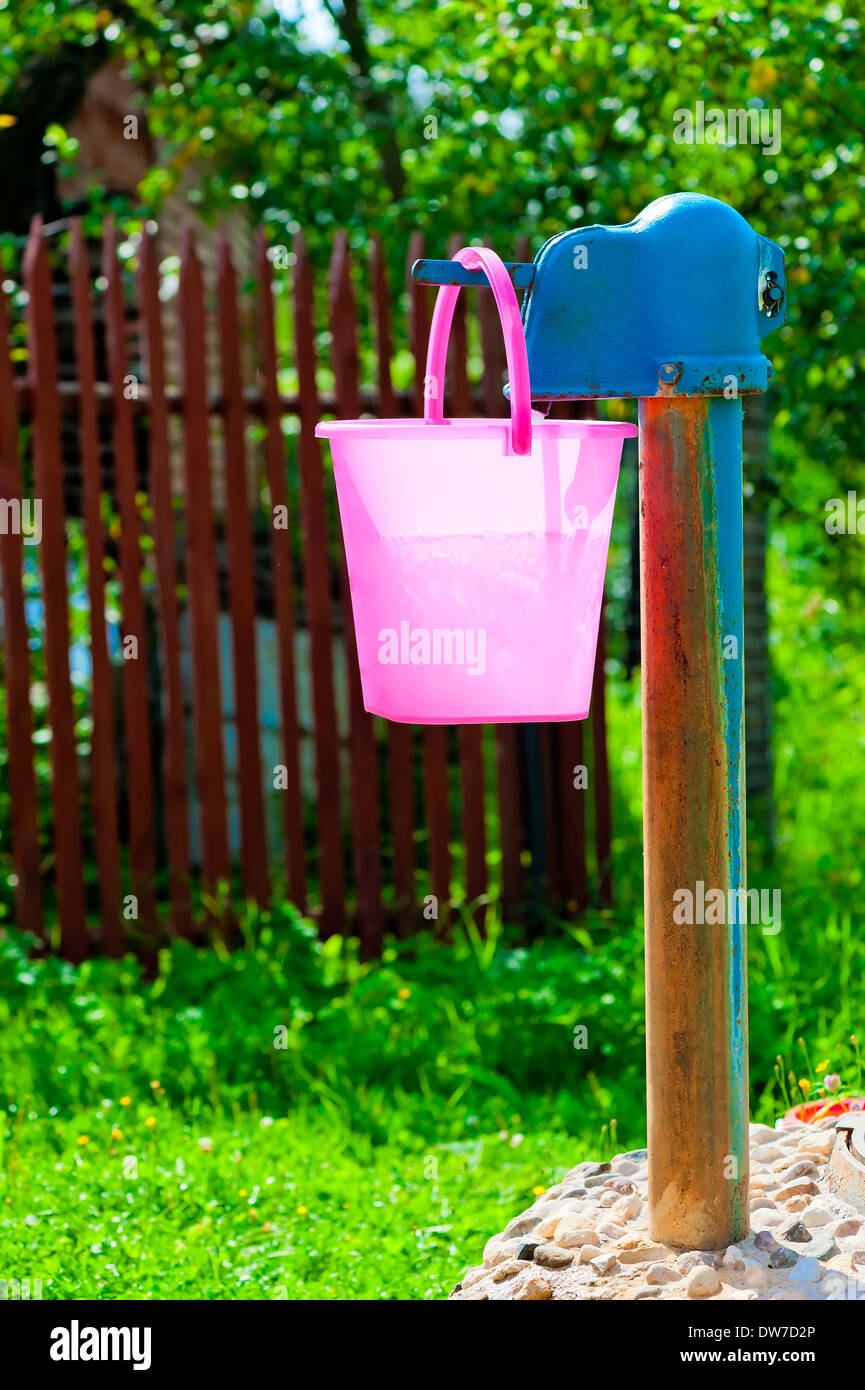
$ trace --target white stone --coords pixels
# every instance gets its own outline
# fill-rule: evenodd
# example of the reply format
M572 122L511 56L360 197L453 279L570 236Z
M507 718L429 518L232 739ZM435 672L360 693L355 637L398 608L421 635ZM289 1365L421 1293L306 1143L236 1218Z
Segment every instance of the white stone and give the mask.
M764 1196L751 1199L750 1206L750 1212L754 1213L763 1208L773 1210L776 1208L776 1203L771 1198Z
M796 1197L805 1197L810 1198L817 1195L820 1190L812 1178L802 1177L790 1181L780 1188L776 1194L777 1201L786 1201Z
M557 1211L547 1216L537 1224L533 1234L544 1239L551 1239L556 1233L557 1227L564 1218L564 1213Z
M491 1272L487 1272L493 1283L499 1284L513 1277L524 1269L530 1262L525 1260L509 1259L497 1265Z
M815 1178L818 1174L817 1166L810 1160L799 1159L798 1153L794 1152L781 1158L772 1164L770 1171L779 1177L783 1184L794 1181L798 1178Z
M734 1245L727 1248L722 1259L722 1265L727 1268L741 1270L745 1268L745 1259L741 1249Z
M603 1209L611 1208L619 1202L620 1198L620 1194L611 1188L602 1192L598 1202L598 1206Z
M577 1262L578 1265L587 1264L602 1254L600 1247L588 1244L581 1247Z
M829 1212L818 1206L813 1205L804 1209L802 1215L802 1222L808 1229L825 1225L832 1219Z
M605 1275L609 1273L617 1263L615 1252L603 1252L591 1260L591 1266L601 1275Z
M636 1193L626 1197L616 1204L614 1210L616 1214L628 1220L632 1220L640 1214L643 1204L642 1198Z
M592 1226L571 1224L564 1221L559 1224L556 1234L556 1244L567 1249L575 1249L588 1244L593 1244L597 1239L596 1231Z
M604 1236L609 1240L617 1240L626 1235L626 1228L612 1221L606 1221L598 1224L597 1229L598 1234Z
M548 1281L538 1274L532 1273L518 1285L514 1294L514 1301L543 1301L552 1298L552 1290Z
M754 1151L753 1157L761 1164L767 1164L777 1160L783 1157L783 1150L774 1144L769 1144Z
M776 1143L783 1153L788 1154L788 1161L792 1161L792 1158L796 1151L800 1142L799 1137L788 1134L776 1134Z
M787 1213L776 1209L772 1210L761 1210L759 1213L759 1223L761 1227L774 1227L787 1222Z
M778 1132L763 1124L754 1123L749 1126L749 1132L750 1142L752 1146L758 1146L771 1142L777 1138L777 1133Z
M696 1298L712 1297L721 1290L721 1282L715 1270L706 1265L700 1265L693 1269L687 1277L687 1292L689 1297Z
M676 1266L683 1274L687 1274L700 1265L714 1267L715 1256L710 1252L691 1250L680 1253L676 1259Z
M788 1199L784 1204L787 1211L795 1213L802 1212L808 1205L808 1198L804 1196L799 1196Z
M824 1159L828 1159L835 1142L835 1136L834 1132L830 1131L824 1134L814 1134L810 1141L810 1148Z
M846 1239L855 1237L861 1229L862 1223L857 1217L844 1216L832 1227L832 1234L837 1238Z
M507 1258L511 1258L511 1252L503 1247L500 1236L494 1236L487 1243L484 1248L483 1255L483 1263L487 1268L492 1267Z
M682 1277L679 1271L665 1264L658 1262L651 1265L645 1275L646 1282L650 1285L662 1285L679 1281Z

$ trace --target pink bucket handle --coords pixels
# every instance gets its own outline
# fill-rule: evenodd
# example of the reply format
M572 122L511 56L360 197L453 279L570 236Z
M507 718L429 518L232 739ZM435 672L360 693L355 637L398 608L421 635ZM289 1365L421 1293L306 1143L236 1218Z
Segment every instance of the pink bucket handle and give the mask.
M515 454L526 455L531 452L532 440L530 378L524 334L518 301L510 278L500 257L492 249L481 247L464 247L452 257L468 270L484 270L492 288L504 336L510 389L512 449ZM443 417L443 393L448 342L459 286L441 286L436 300L430 331L424 388L425 405L424 420L430 423L442 422Z

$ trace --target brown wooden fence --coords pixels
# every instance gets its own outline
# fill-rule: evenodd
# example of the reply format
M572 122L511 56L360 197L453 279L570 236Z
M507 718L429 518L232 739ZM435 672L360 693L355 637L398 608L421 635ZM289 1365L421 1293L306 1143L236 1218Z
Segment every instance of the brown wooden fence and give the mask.
M357 931L366 955L378 951L384 931L440 930L461 906L482 922L486 901L498 898L508 920L579 912L593 893L610 901L610 801L604 713L603 640L589 724L414 729L371 718L363 709L343 552L338 534L330 468L313 433L321 415L422 413L422 381L430 303L422 286L393 298L381 246L372 242L359 305L348 238L336 235L326 290L330 362L315 361L323 331L303 236L293 238L290 270L275 273L263 236L256 238L254 295L241 295L227 237L221 236L209 285L191 233L182 241L177 296L164 302L156 236L145 233L133 256L134 282L108 223L99 252L73 222L62 241L35 222L23 257L27 356L0 350L0 500L22 499L29 479L42 505L42 535L33 560L41 603L36 617L26 594L23 537L8 525L0 536L10 826L17 924L47 941L46 921L59 917L61 950L77 960L94 948L150 950L165 932L194 936L216 916L230 934L242 899L266 909L277 892L317 918L322 933ZM457 302L449 372L452 413L502 413L503 350L492 296L482 291ZM71 671L69 531L81 527L88 615L87 738L81 734ZM398 392L392 381L393 305L406 302L415 381ZM260 566L264 564L277 654L272 672L260 670ZM269 679L280 730L278 767L263 756L260 709ZM295 390L281 390L278 343L288 336L285 308L289 308ZM41 775L33 741L38 719L50 728L50 777ZM237 805L228 796L225 690L229 688ZM48 714L35 709L34 646L42 652ZM120 592L119 651L111 648L110 574ZM468 369L470 336L482 349L483 377L472 386ZM360 340L374 346L374 380L361 380ZM282 802L280 844L269 834L271 798ZM574 789L574 768L591 763L590 791ZM10 309L0 297L0 340L10 342ZM71 348L58 325L63 302L72 325ZM80 475L80 495L70 492L71 451ZM417 234L408 249L407 265L425 250ZM235 812L240 831L233 845L228 829ZM254 381L247 371L250 322ZM225 616L231 645L220 643Z

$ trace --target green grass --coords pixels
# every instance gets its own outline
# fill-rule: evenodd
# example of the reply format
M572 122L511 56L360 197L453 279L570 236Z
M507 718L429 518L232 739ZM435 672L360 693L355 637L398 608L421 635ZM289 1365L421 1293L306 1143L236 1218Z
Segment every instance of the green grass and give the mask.
M453 947L422 940L367 967L340 941L321 946L307 924L287 913L236 952L194 950L180 943L163 954L158 977L145 981L135 963L96 960L77 970L55 958L31 959L24 939L13 934L0 940L0 1056L7 1111L0 1155L0 1279L41 1279L43 1298L438 1298L505 1218L577 1159L611 1144L608 1116L629 1112L632 1143L642 1142L637 1075L642 1046L636 983L620 992L619 1005L604 989L627 970L617 956L566 941L547 953L459 937ZM576 1021L589 1025L603 1080L572 1045ZM630 1056L618 1080L610 1064L617 1049Z
M23 1118L3 1189L12 1195L0 1228L3 1276L42 1280L45 1298L221 1299L438 1298L452 1285L462 1264L473 1262L505 1210L517 1210L531 1201L530 1188L540 1179L549 1183L557 1163L569 1162L572 1151L561 1136L547 1144L537 1136L512 1149L508 1139L489 1136L457 1146L400 1143L378 1146L338 1125L325 1125L306 1115L279 1118L263 1129L259 1115L204 1113L194 1125L166 1105L156 1106L157 1129L142 1129L140 1113L154 1110L147 1097L122 1116L123 1140L111 1141L110 1129L119 1112L117 1104L61 1122ZM213 1149L203 1153L197 1142L206 1130ZM79 1148L80 1126L86 1124L90 1142ZM126 1154L135 1154L136 1167L124 1163Z
M506 1219L578 1160L645 1143L640 925L607 914L524 949L496 929L487 943L460 931L450 945L419 938L364 966L349 943L318 943L310 926L288 911L251 931L237 951L196 950L179 943L162 955L158 976L146 980L133 962L92 961L78 970L54 958L33 959L20 935L0 937L0 1066L7 1112L0 1133L0 1279L41 1279L45 1298L440 1298ZM814 1060L831 1057L833 1071L846 1070L838 1052L862 994L849 967L856 954L849 934L839 927L815 989L801 992L794 948L778 945L770 961L759 933L753 942L752 1023L755 1113L768 1120L783 1106L772 1075L777 1047L807 1030ZM837 963L849 980L843 1015L829 1007ZM588 1028L588 1048L573 1047L578 1023Z

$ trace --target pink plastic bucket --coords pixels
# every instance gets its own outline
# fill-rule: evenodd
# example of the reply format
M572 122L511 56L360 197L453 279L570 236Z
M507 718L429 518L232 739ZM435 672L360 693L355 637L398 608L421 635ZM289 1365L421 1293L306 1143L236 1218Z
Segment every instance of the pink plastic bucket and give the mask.
M441 288L432 321L427 362L424 420L365 420L320 423L315 433L330 438L347 562L365 709L401 723L456 723L571 720L587 717L610 533L623 439L637 433L635 426L614 422L544 420L531 412L528 364L517 298L500 258L486 248L465 248L455 257L469 269L484 269L493 290L506 340L512 419L442 419L442 398L447 344L458 287Z

